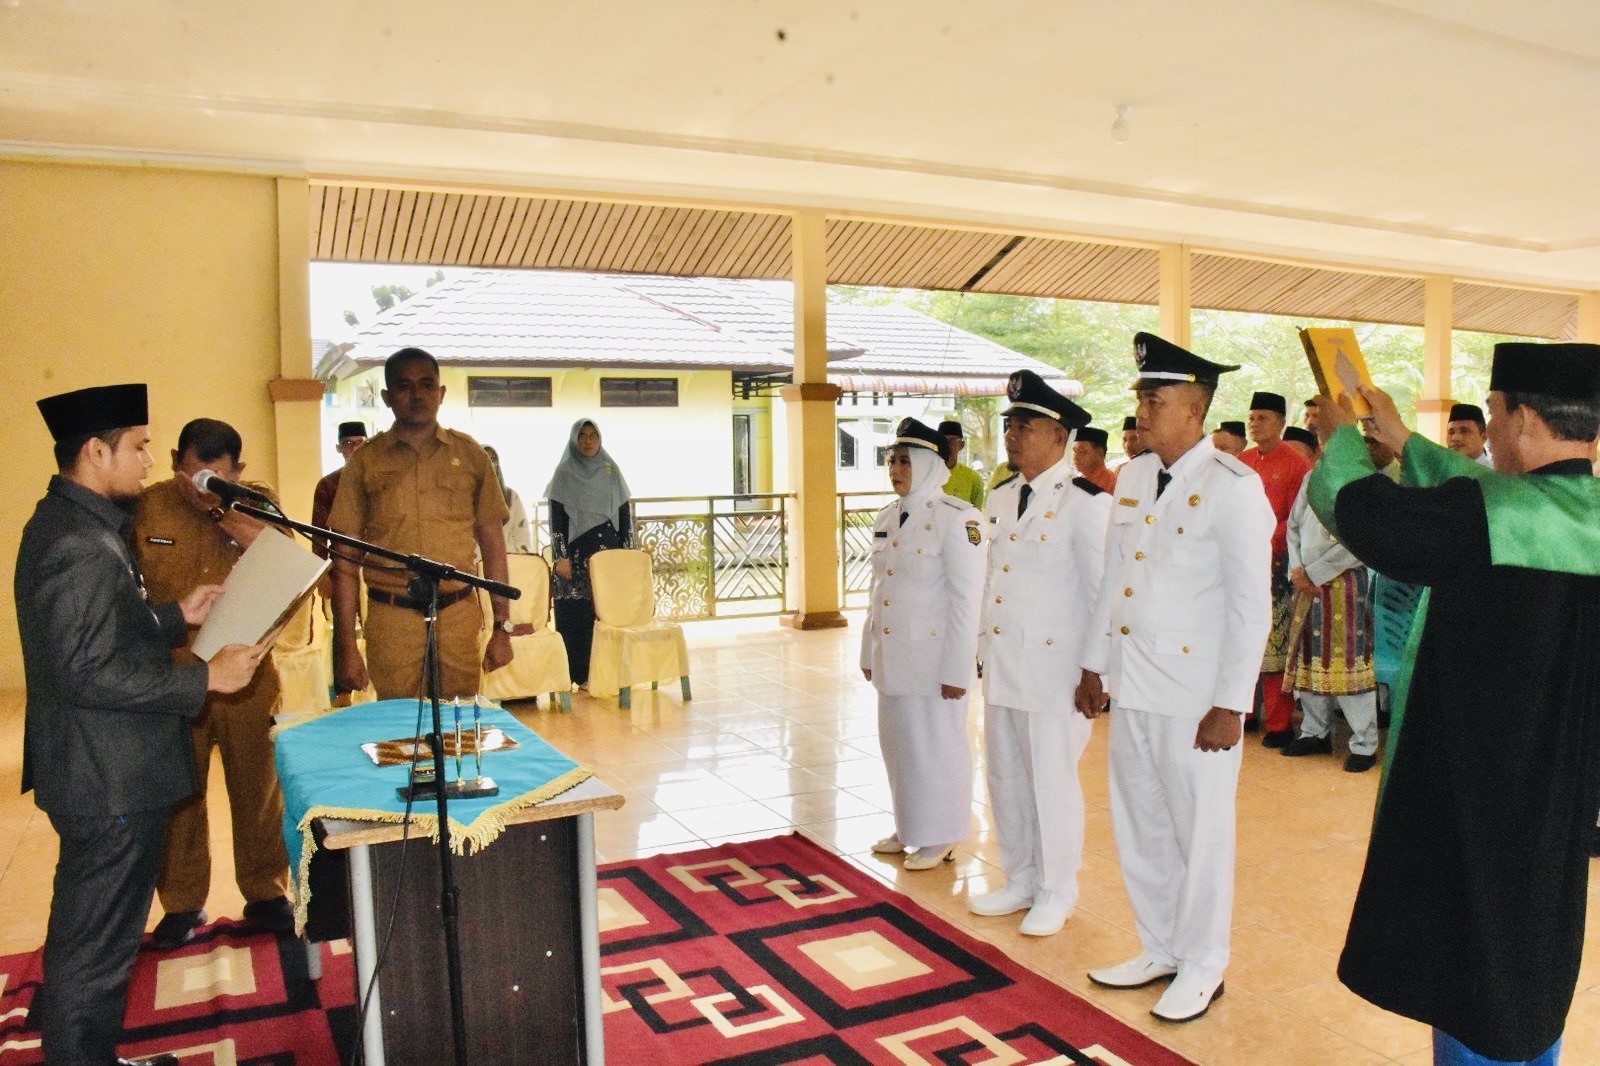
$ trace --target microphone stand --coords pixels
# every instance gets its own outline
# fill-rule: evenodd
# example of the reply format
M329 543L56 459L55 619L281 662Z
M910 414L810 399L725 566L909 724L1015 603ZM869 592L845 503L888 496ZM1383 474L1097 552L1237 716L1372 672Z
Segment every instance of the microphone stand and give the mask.
M432 711L432 731L427 737L434 761L434 792L439 829L438 853L441 883L441 918L445 940L455 1063L459 1066L468 1064L462 968L458 928L459 892L453 874L442 727L438 666L437 624L439 582L456 580L512 600L520 598L520 590L510 585L462 572L451 566L415 554L407 555L328 529L292 520L281 514L237 500L223 503L240 513L294 531L398 563L414 574L409 591L415 599L427 602L425 660ZM428 786L412 785L413 798Z

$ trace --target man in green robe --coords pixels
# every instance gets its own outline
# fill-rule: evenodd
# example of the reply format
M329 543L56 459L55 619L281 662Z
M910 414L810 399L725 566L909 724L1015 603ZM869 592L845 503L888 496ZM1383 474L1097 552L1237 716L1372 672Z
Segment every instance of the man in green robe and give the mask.
M1372 431L1402 457L1401 483L1376 473L1349 411L1329 404L1327 452L1310 481L1309 498L1320 519L1360 560L1390 576L1426 586L1403 664L1372 838L1338 974L1347 986L1376 1005L1434 1026L1435 1063L1554 1063L1578 975L1585 924L1589 838L1600 796L1600 486L1587 462L1600 428L1600 344L1497 345L1488 395L1493 471L1407 431L1386 393L1361 389L1373 406Z

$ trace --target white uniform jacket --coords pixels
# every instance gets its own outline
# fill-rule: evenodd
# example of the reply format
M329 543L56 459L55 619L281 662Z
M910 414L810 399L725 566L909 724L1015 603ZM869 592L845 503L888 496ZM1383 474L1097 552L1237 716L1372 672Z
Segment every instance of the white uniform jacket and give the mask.
M873 687L888 695L939 696L941 684L969 690L972 684L976 658L978 599L982 589L985 555L981 513L964 501L934 491L913 502L905 524L900 524L902 502L897 499L881 511L874 525L872 548L872 585L861 650L861 667L871 671Z
M992 491L986 509L990 555L979 640L986 703L1033 712L1071 713L1085 639L1100 578L1111 497L1086 479L1075 478L1070 458L1065 457L1030 482L1032 492L1028 508L1019 519L1017 510L1023 478L1019 475Z
M1272 614L1270 586L1271 538L1276 520L1258 476L1235 457L1218 451L1204 438L1172 465L1170 483L1157 500L1157 475L1163 468L1159 455L1150 452L1131 461L1120 473L1107 537L1106 566L1083 659L1084 668L1103 675L1107 690L1121 707L1198 720L1214 705L1242 713L1250 710Z

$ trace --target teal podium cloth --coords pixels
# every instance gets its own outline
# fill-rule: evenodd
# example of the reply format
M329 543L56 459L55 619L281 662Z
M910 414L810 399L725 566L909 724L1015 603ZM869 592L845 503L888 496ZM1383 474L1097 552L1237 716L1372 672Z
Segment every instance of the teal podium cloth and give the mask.
M356 705L286 723L275 730L276 762L285 802L284 834L296 880L296 929L304 930L310 894L308 871L316 848L311 826L319 817L396 824L407 821L406 804L395 791L409 782L410 765L378 766L362 749L362 744L419 736L416 700L398 699ZM522 809L543 803L593 776L498 706L481 710L481 728L498 727L520 747L484 754L483 773L496 781L498 795L472 799L451 799L448 806L452 852L471 855L491 845L504 830L508 817ZM408 821L437 845L439 830L435 800L430 796L414 800ZM454 707L442 705L442 725L447 734L454 730ZM446 757L443 775L447 781L455 777L455 759ZM463 707L463 731L472 730L472 707ZM423 707L422 734L431 729L431 708ZM473 758L462 761L464 776L475 773Z

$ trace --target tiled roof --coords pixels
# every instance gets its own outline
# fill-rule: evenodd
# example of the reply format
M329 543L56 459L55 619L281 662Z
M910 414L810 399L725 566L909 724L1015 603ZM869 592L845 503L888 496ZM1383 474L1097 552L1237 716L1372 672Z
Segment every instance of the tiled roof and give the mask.
M594 367L674 370L717 369L756 374L784 374L793 369L792 287L787 283L639 275L596 275L551 271L478 271L442 282L383 313L355 335L347 357L360 367L377 365L395 349L415 345L429 350L445 365L516 367ZM830 305L828 314L830 373L857 379L983 379L987 388L1017 369L1029 368L1067 388L1064 373L1025 355L902 306Z

